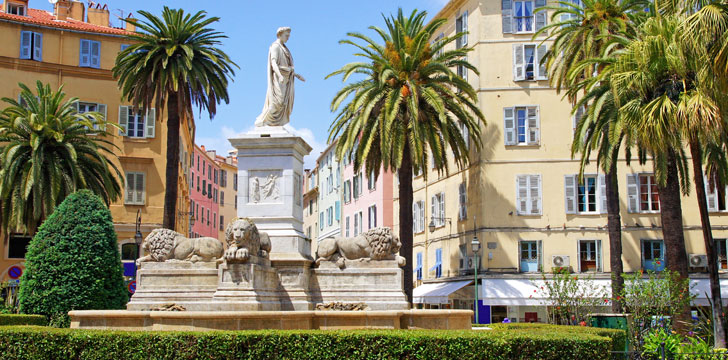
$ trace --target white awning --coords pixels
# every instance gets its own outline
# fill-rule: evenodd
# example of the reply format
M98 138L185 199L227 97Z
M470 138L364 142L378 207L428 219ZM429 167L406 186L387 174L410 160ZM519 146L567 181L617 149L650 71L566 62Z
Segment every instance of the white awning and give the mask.
M483 305L489 305L504 306L508 305L527 306L539 306L548 304L548 299L543 297L544 293L539 288L543 286L543 280L519 279L482 279L482 289ZM606 296L611 296L611 280L591 280L594 287L604 287L606 291Z
M424 304L445 304L449 303L449 295L460 289L473 283L473 280L467 281L457 281L423 284L413 289L413 303Z
M702 306L709 306L710 303L706 297L706 293L709 298L711 293L710 286L710 279L691 279L690 281L691 293L697 297L693 301L693 305ZM728 279L720 279L720 287L721 297L723 304L728 304Z

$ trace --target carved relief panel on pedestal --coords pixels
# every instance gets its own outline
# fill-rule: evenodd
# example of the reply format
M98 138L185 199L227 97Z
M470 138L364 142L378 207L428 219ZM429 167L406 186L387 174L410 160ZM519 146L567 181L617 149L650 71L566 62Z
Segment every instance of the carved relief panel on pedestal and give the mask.
M282 203L282 174L280 170L260 170L258 171L251 171L249 175L249 202L257 204L274 203Z

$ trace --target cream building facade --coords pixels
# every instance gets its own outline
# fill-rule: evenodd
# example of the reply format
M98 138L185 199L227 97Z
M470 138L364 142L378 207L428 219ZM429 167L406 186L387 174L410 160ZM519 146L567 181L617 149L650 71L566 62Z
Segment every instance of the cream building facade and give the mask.
M452 45L472 47L467 59L479 69L480 75L461 69L457 69L478 92L478 100L487 122L482 132L483 148L471 148L471 166L440 175L428 166L428 180L418 175L414 181L414 263L416 284L415 301L426 307L472 308L474 299L472 283L475 260L470 244L476 234L481 244L479 273L480 323L498 322L507 317L514 321L545 321L546 309L541 301L531 297L535 288L531 282L541 278L540 271L549 272L557 265L567 266L579 277L592 277L608 288L610 279L609 250L603 174L593 165L588 168L584 184L577 184L578 159L571 159L570 150L575 121L569 103L548 84L545 71L538 61L549 45L533 38L535 30L548 22L546 14L532 12L546 0L523 1L505 0L451 0L435 17L449 20L436 38L468 30L468 35ZM622 157L618 164L624 270L630 272L665 266L657 189L652 176L652 165L640 166L635 160L629 164ZM707 273L701 260L705 253L695 195L693 188L691 194L682 198L687 253L697 265L690 268L697 289L707 289ZM725 190L710 192L711 222L721 258L721 270L726 268L726 239L728 235ZM438 299L427 296L428 291L448 285L440 282L449 282L450 296ZM457 169L452 160L450 169Z

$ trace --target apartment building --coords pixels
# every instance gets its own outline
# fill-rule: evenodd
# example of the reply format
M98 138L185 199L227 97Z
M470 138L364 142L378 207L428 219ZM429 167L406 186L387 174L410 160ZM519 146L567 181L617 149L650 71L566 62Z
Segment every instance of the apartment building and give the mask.
M79 112L96 111L106 115L107 121L118 123L122 129L112 134L109 139L119 148L117 164L125 175L125 187L122 199L110 205L123 262L132 264L137 255L134 239L138 214L141 218L141 231L144 237L153 229L161 227L164 206L167 128L163 120L166 114L153 108L144 112L121 100L120 91L111 71L118 53L130 44L124 37L134 27L116 28L110 26L108 6L94 5L87 8L81 1L60 0L55 3L53 12L31 8L28 0L7 0L0 4L0 33L3 43L0 49L0 75L4 85L0 90L0 97L18 98L21 90L17 83L24 83L33 88L36 81L40 80L55 89L63 85L68 97L80 98L77 107ZM194 120L182 118L180 139L179 196L177 203L176 231L188 234L189 224L183 215L190 208L188 187L189 162L194 134ZM1 242L0 275L1 280L8 279L7 270L14 265L23 268L25 249L31 238L22 234L12 234ZM133 275L133 266L125 266L125 275Z
M464 31L470 32L450 46L474 48L467 59L479 69L480 76L464 68L455 69L478 91L480 107L487 121L482 133L483 147L470 150L471 164L467 169L457 169L452 161L450 174L439 174L429 167L427 182L421 175L414 179L414 240L415 302L424 307L473 308L474 298L472 283L476 270L479 278L479 323L500 322L505 318L520 322L545 322L546 310L543 300L534 295L533 281L541 279L541 272L549 272L555 267L568 267L578 278L593 277L598 284L610 288L610 274L604 177L595 165L588 166L583 183L578 183L579 160L570 158L571 139L577 119L571 115L571 107L548 83L545 68L538 63L550 44L532 36L550 20L548 14L533 10L546 4L545 0L450 0L435 17L449 20L432 41ZM662 270L665 264L658 194L651 163L643 166L633 160L629 165L621 158L618 165L621 204L624 271L633 272L643 269ZM703 291L709 289L705 264L705 251L694 190L682 199L687 252L691 261L691 277L697 296L696 305L707 304ZM728 221L725 189L708 189L713 233L718 242L721 269L726 269L726 239L728 235ZM480 242L479 269L475 268L475 258L470 243L476 235ZM395 197L395 228L399 204Z
M190 190L191 194L190 211L194 217L194 221L191 230L190 237L213 237L217 238L219 234L219 215L220 211L219 200L219 183L220 167L215 158L215 153L207 151L203 145L201 146L196 144L195 147L193 165L190 174Z
M318 238L319 231L318 224L319 219L318 196L318 165L313 169L306 169L305 171L303 186L303 216L304 222L303 227L306 237L311 240ZM315 246L316 241L312 241L312 246ZM311 252L315 252L314 247Z
M224 241L225 237L225 227L237 217L237 157L233 151L225 157L215 154L215 160L219 169L219 190L218 233L217 238Z
M342 212L342 235L346 237L355 236L370 229L378 227L393 227L394 216L392 203L394 187L394 175L381 169L378 178L372 173L365 174L363 170L355 172L352 161L347 157L342 162L343 169Z
M336 141L327 147L321 154L317 160L318 198L318 235L315 240L320 241L325 238L339 236L341 233L341 183L342 176L341 169L341 164L335 153ZM313 248L317 247L313 244Z

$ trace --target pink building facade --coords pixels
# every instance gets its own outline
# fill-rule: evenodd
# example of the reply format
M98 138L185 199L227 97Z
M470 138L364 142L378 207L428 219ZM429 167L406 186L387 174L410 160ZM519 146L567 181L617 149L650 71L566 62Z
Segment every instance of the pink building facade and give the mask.
M194 157L190 173L191 181L190 198L191 196L190 210L194 219L189 236L192 237L218 237L219 219L220 214L219 203L219 187L220 167L206 152L204 146L195 145L193 157Z
M348 237L355 236L372 228L379 227L388 227L393 229L394 221L393 205L394 177L392 173L381 171L379 176L375 179L362 171L355 174L353 164L343 161L342 188L342 224L341 235Z

